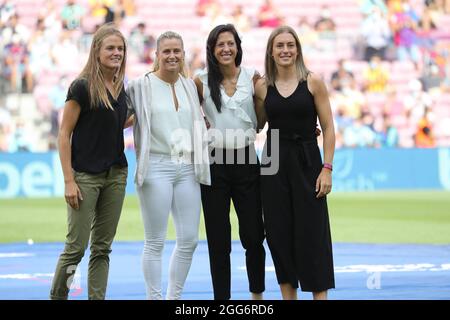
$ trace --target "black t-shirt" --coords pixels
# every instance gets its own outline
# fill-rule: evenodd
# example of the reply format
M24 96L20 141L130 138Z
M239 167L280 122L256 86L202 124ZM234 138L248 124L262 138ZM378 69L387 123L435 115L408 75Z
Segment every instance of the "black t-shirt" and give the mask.
M109 109L102 103L96 108L91 108L90 104L87 80L81 79L77 79L71 85L68 91L66 101L70 100L74 100L80 105L81 109L80 115L73 132L71 147L72 154L71 158L72 162L72 166L75 171L95 174L107 171L111 166L116 165L123 167L128 166L124 151L124 137L123 132L126 119L127 109L127 101L125 91L123 87L116 101L108 91L108 96L114 110Z

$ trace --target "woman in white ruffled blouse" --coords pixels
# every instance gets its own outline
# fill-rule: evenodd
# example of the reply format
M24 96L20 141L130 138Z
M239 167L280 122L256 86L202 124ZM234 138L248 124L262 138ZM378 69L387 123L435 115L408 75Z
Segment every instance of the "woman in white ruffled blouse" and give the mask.
M234 26L229 24L216 26L210 33L207 42L207 69L198 75L195 80L200 99L207 119L210 125L209 131L211 186L201 184L201 193L209 252L210 266L215 300L230 300L231 273L230 268L231 238L230 213L230 204L232 199L239 221L239 233L241 242L246 252L246 266L250 290L253 299L261 299L265 286L265 251L263 245L264 238L259 179L260 168L254 146L257 125L257 121L253 99L255 81L260 77L256 70L240 66L242 58L241 41Z

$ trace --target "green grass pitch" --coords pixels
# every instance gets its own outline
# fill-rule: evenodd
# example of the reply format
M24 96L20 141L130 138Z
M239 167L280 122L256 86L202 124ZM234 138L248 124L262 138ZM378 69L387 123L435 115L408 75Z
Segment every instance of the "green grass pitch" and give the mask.
M333 242L372 243L450 244L450 192L436 191L396 191L394 192L336 192L331 194L328 200ZM66 212L64 200L60 198L38 199L4 199L0 200L0 242L26 242L29 238L36 242L63 242L66 234ZM123 241L143 241L143 230L137 197L127 195L118 229L116 240ZM231 217L233 239L238 239L237 219L233 210ZM172 224L169 224L168 239L175 239L175 232ZM204 223L201 219L200 230L200 239L205 239Z

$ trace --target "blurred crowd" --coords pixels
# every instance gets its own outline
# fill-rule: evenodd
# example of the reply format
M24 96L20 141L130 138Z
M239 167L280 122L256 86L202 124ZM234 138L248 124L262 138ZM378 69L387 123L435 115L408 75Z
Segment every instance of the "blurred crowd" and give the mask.
M295 16L295 26L301 40L306 61L317 55L329 57L336 64L331 72L321 74L328 84L336 127L337 147L425 147L450 146L450 106L450 0L354 0L355 14L361 17L361 22L351 37L351 57L336 57L341 25L335 19L331 1L318 1L318 14ZM22 23L22 10L29 7L20 4L23 0L0 0L0 152L55 150L59 124L68 86L80 70L87 56L92 35L102 23L114 21L120 26L127 37L129 49L128 69L142 68L141 74L151 69L154 58L156 33L148 27L147 19L140 15L141 6L153 4L138 0L43 0L41 5L32 7L32 12L25 12L29 23ZM259 28L273 28L286 23L292 24L292 16L288 17L278 1L256 0L236 4L226 11L221 0L198 0L192 7L192 19L199 19L203 35L219 23L233 23L244 37ZM192 76L205 67L205 57L201 46L186 48L189 70ZM249 14L246 7L251 2L257 2L257 10ZM127 131L127 148L133 148L131 131ZM303 1L290 1L301 7ZM30 15L33 20L30 26Z

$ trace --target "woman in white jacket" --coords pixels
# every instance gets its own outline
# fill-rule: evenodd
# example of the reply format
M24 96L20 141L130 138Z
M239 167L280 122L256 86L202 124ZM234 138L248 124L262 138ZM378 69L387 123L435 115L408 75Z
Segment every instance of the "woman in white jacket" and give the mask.
M197 244L201 204L200 183L210 185L210 179L206 128L201 112L195 84L183 75L185 55L181 36L173 32L169 31L160 35L157 41L157 58L154 71L130 82L126 92L130 100L129 115L134 114L134 133L137 162L135 181L140 203L145 233L145 240L142 260L144 276L147 286L147 299L162 300L161 277L162 253L166 236L169 213L172 212L176 233L176 245L170 259L168 287L165 299L180 299L182 291L191 263L193 254Z

